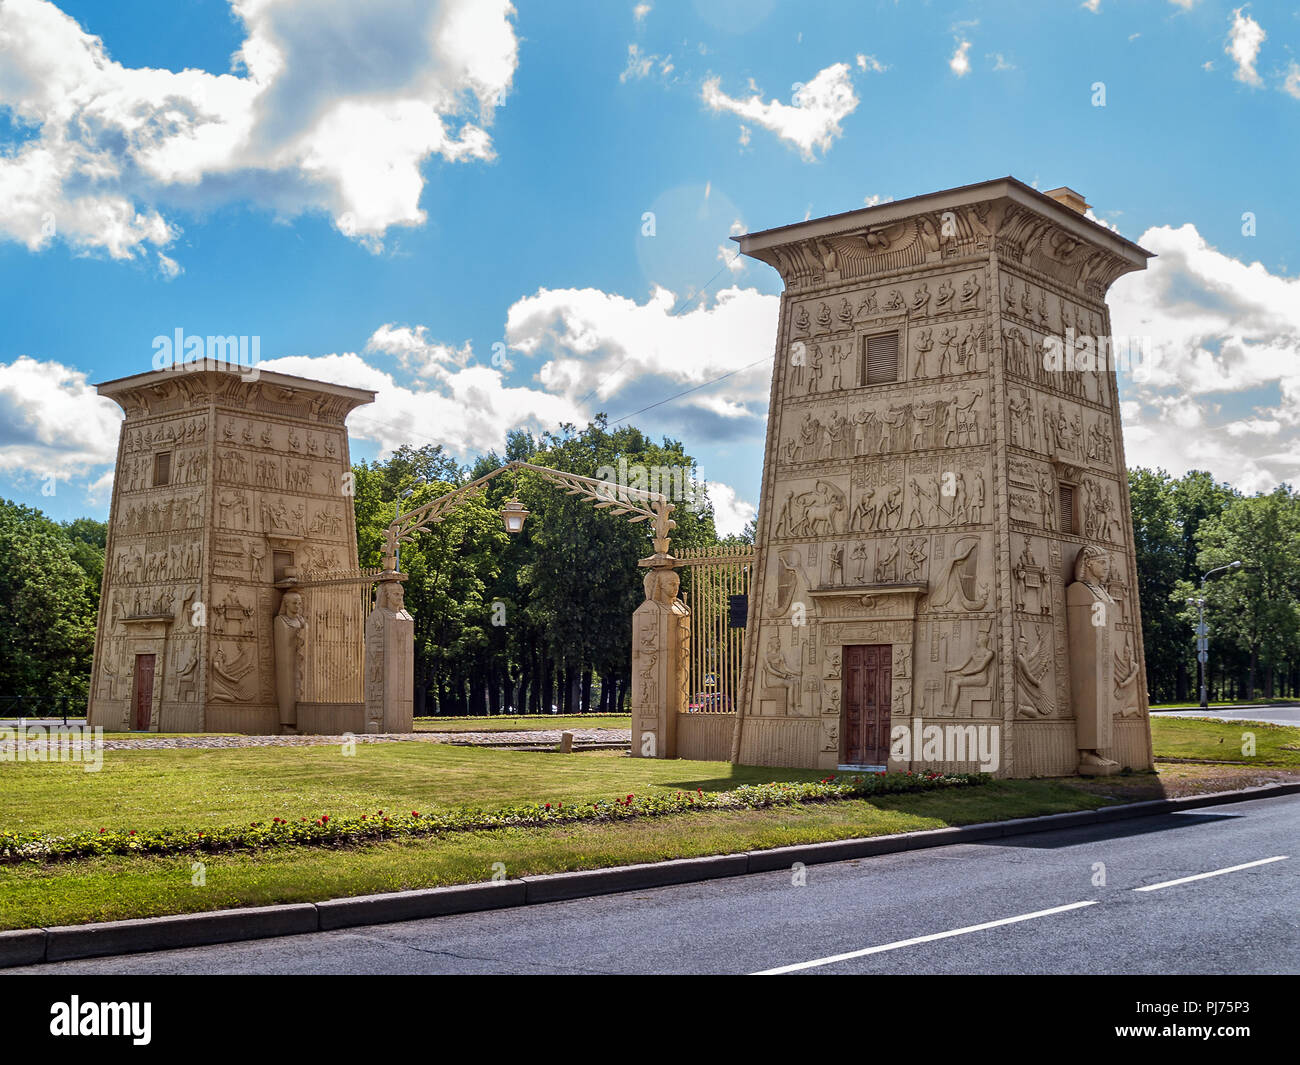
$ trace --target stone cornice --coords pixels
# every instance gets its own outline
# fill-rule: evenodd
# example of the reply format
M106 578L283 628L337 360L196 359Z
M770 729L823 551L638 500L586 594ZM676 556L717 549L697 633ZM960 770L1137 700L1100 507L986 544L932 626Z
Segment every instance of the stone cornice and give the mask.
M1097 299L1122 274L1144 268L1152 253L1014 178L1009 177L736 237L742 252L777 268L789 291L806 291L914 266L933 265L977 254L996 254L1013 262L1047 272Z
M252 401L281 407L280 413L313 421L330 420L340 424L351 410L374 401L376 393L371 390L348 387L294 376L208 360L201 360L168 369L156 370L96 384L97 394L115 400L131 419L210 404L246 407Z

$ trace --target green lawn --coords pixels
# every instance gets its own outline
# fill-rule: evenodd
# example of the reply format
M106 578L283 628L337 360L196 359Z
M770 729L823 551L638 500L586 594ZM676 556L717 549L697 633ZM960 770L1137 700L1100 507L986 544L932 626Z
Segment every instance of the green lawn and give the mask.
M282 851L203 856L205 886L192 886L194 857L88 859L54 865L0 866L0 929L77 923L320 899L489 880L495 862L501 862L512 877L876 835L1100 806L1114 800L1058 781L1014 781L981 787L769 810L701 813L598 825L590 824L473 833L339 850L295 848Z
M305 900L482 880L502 861L510 877L913 830L1085 808L1162 794L1162 782L1149 774L1092 780L999 781L983 787L764 810L676 814L633 821L466 833L335 850L312 847L204 856L206 886L191 886L191 857L90 859L46 865L0 866L0 928L79 922ZM725 763L631 759L618 751L564 755L407 742L357 746L349 757L339 747L131 750L105 752L102 772L88 774L76 763L0 763L0 829L61 833L105 827L220 826L256 820L370 813L382 809L492 808L534 801L575 803L662 790L724 790L743 783L820 778L823 771L735 767ZM1248 767L1300 767L1300 728L1157 718L1152 721L1157 756L1224 760ZM1255 733L1258 755L1249 759L1240 752L1243 732Z
M415 732L493 732L606 728L611 729L630 729L630 715L590 715L539 715L442 718L444 717L422 717L414 719Z
M742 783L820 779L824 771L734 767L727 763L632 759L618 751L565 755L452 746L420 742L355 744L355 753L345 757L340 746L199 749L107 750L99 773L86 773L79 763L0 763L0 827L13 831L62 833L103 827L140 830L171 825L216 826L268 819L356 815L380 810L493 809L529 802L587 802L655 790L725 790Z
M1190 718L1172 718L1155 716L1151 718L1153 743L1156 757L1194 758L1238 763L1255 766L1300 767L1300 728L1296 727L1243 721L1231 722ZM1253 736L1256 749L1252 757L1242 752L1247 735Z

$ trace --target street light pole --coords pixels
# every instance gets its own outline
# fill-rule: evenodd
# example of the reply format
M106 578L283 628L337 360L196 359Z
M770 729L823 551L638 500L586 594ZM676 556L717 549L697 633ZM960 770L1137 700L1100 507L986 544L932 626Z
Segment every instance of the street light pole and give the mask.
M1199 682L1199 704L1201 709L1208 709L1208 631L1204 619L1204 609L1207 579L1217 573L1242 567L1241 560L1207 571L1201 578L1201 595L1194 599L1188 599L1188 603L1196 603L1198 610L1198 622L1196 630Z

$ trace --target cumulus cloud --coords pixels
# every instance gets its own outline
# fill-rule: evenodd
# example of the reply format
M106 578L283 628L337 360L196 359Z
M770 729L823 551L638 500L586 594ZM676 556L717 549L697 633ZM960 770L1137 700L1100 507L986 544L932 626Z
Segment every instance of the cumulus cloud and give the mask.
M690 427L694 438L762 431L770 375L770 353L775 332L779 297L736 287L720 290L714 302L674 315L675 294L659 286L645 303L594 289L542 290L513 304L507 316L506 339L511 348L539 363L535 378L547 392L582 402L590 396L594 407L617 418L690 389L699 389L656 409L656 420L668 419ZM724 375L732 375L715 385L707 384Z
M41 361L24 355L7 364L0 363L0 471L25 484L48 484L95 477L100 485L111 484L111 468L114 463L122 411L114 401L98 396L84 373L53 361Z
M1236 66L1233 78L1253 87L1258 87L1264 84L1256 69L1257 58L1267 35L1262 26L1249 15L1243 13L1244 8L1236 8L1233 13L1233 18L1224 52L1232 59Z
M744 531L745 527L756 515L756 508L754 504L740 498L734 488L725 483L717 481L706 481L705 486L709 500L713 507L716 528L720 536L739 535Z
M351 414L348 428L354 437L371 440L385 453L405 443L439 443L462 460L502 445L509 428L525 428L534 433L558 427L564 421L584 421L580 407L567 399L532 388L507 385L501 372L492 366L470 365L453 369L443 368L435 380L404 384L390 372L371 363L355 352L315 356L289 356L262 361L261 369L377 391L375 402ZM380 342L372 335L371 345L376 351Z
M247 201L283 216L324 210L343 233L376 247L389 228L422 224L420 165L433 154L450 161L491 160L494 151L487 130L512 81L518 58L510 0L380 0L360 6L344 0L322 0L307 6L288 0L229 0L246 33L229 74L126 67L111 58L103 43L47 0L6 0L0 7L0 102L24 133L0 155L0 235L38 251L60 237L73 247L125 260L167 248L178 234L173 212ZM173 259L162 257L164 274L180 269Z
M857 108L859 100L854 89L848 63L836 63L818 72L811 81L798 85L790 105L775 99L765 102L757 91L744 98L731 97L721 90L721 78L710 78L702 84L701 99L714 112L730 112L749 122L767 129L797 148L806 161L815 160L818 150L824 155L830 148L834 139L842 135L840 122Z
M1122 277L1111 290L1112 324L1117 335L1149 338L1150 355L1122 379L1130 465L1159 465L1176 473L1202 467L1246 490L1268 489L1283 481L1295 482L1300 471L1300 280L1272 273L1258 262L1247 263L1211 247L1193 225L1149 229L1139 242L1157 255L1146 271Z

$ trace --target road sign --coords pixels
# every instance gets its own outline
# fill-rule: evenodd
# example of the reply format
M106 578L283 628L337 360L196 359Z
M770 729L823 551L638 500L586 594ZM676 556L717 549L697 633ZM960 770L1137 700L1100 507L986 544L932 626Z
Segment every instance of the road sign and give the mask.
M1197 650L1203 652L1208 650L1208 639L1204 638L1197 638Z
M1204 637L1208 635L1208 624L1201 622L1195 627L1195 634L1200 637Z
M1203 664L1208 661L1208 652L1203 650L1197 653L1197 658L1198 662Z

